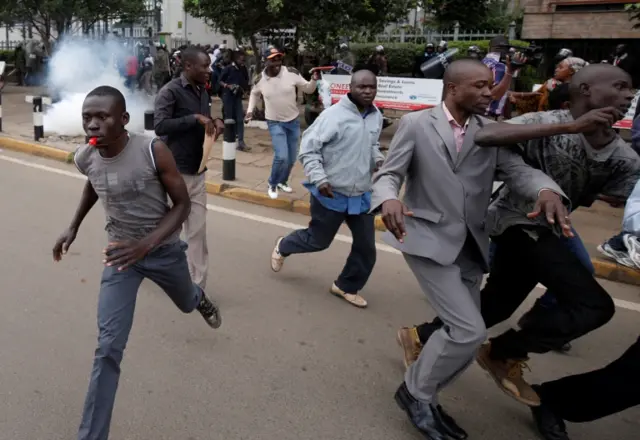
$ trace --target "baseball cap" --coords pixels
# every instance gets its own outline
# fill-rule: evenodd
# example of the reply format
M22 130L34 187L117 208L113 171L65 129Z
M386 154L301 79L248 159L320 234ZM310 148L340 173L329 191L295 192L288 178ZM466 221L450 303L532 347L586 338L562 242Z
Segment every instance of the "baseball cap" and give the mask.
M278 56L284 56L284 54L278 49L274 47L273 47L264 52L264 58L266 59L270 59L274 58Z

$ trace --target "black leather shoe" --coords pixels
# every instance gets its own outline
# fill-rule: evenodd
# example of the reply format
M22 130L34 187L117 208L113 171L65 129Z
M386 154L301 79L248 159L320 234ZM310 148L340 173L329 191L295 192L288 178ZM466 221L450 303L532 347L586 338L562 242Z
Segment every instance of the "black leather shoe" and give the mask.
M570 440L567 432L564 420L558 417L543 403L537 407L531 407L532 414L538 430L545 440Z
M439 421L441 417L434 406L417 401L409 392L404 381L395 394L395 399L399 407L407 413L412 424L429 440L447 440L447 434Z
M445 432L452 438L456 440L464 440L468 438L467 432L459 426L453 418L447 413L445 411L441 405L436 406L436 412L435 414L438 418L438 422L442 427Z

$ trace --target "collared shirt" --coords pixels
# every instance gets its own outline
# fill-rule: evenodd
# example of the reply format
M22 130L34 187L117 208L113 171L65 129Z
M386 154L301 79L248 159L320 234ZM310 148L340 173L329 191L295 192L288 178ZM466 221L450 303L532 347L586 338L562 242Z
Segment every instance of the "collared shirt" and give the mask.
M462 127L454 118L446 106L443 101L442 107L445 114L453 131L454 137L456 144L456 149L458 153L460 152L464 141L464 137L469 124L470 118L467 119Z
M185 76L181 76L171 81L161 89L155 101L154 122L155 132L168 146L172 152L179 170L183 174L196 175L201 163L203 152L203 144L205 137L205 128L195 119L198 114L211 118L211 99L203 86L195 87L189 83Z
M503 79L507 71L506 65L500 61L500 53L488 53L486 57L482 61L492 72L494 77L493 86L498 85ZM503 97L490 103L487 111L487 115L495 117L503 116L502 115L507 98L507 92Z

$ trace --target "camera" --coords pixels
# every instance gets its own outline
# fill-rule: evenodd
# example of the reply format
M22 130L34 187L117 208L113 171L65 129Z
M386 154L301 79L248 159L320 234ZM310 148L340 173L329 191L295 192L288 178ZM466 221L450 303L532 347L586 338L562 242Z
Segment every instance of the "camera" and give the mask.
M504 45L498 46L507 49L502 55L500 60L502 63L506 63L508 57L512 57L516 52L520 52L525 57L526 61L523 63L518 62L512 58L511 63L514 67L522 67L526 65L538 68L542 62L544 57L544 54L542 46L538 46L532 43L527 47Z

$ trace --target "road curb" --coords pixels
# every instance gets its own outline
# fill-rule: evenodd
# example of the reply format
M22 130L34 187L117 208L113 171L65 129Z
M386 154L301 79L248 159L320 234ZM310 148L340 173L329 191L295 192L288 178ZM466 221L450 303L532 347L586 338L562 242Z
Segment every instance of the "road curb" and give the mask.
M640 270L623 266L613 261L607 260L598 257L594 257L591 259L595 269L595 276L601 278L606 279L611 281L640 286Z
M206 181L206 191L210 194L236 200L293 212L305 215L310 215L310 206L308 202L299 200L279 199L272 199L266 194L251 189L236 187L231 184ZM0 148L11 150L46 158L68 163L73 163L73 153L59 149L0 135ZM596 257L591 259L595 269L595 273L597 277L616 282L640 286L640 270L629 268L610 261ZM380 216L375 217L375 229L379 231L387 231Z

